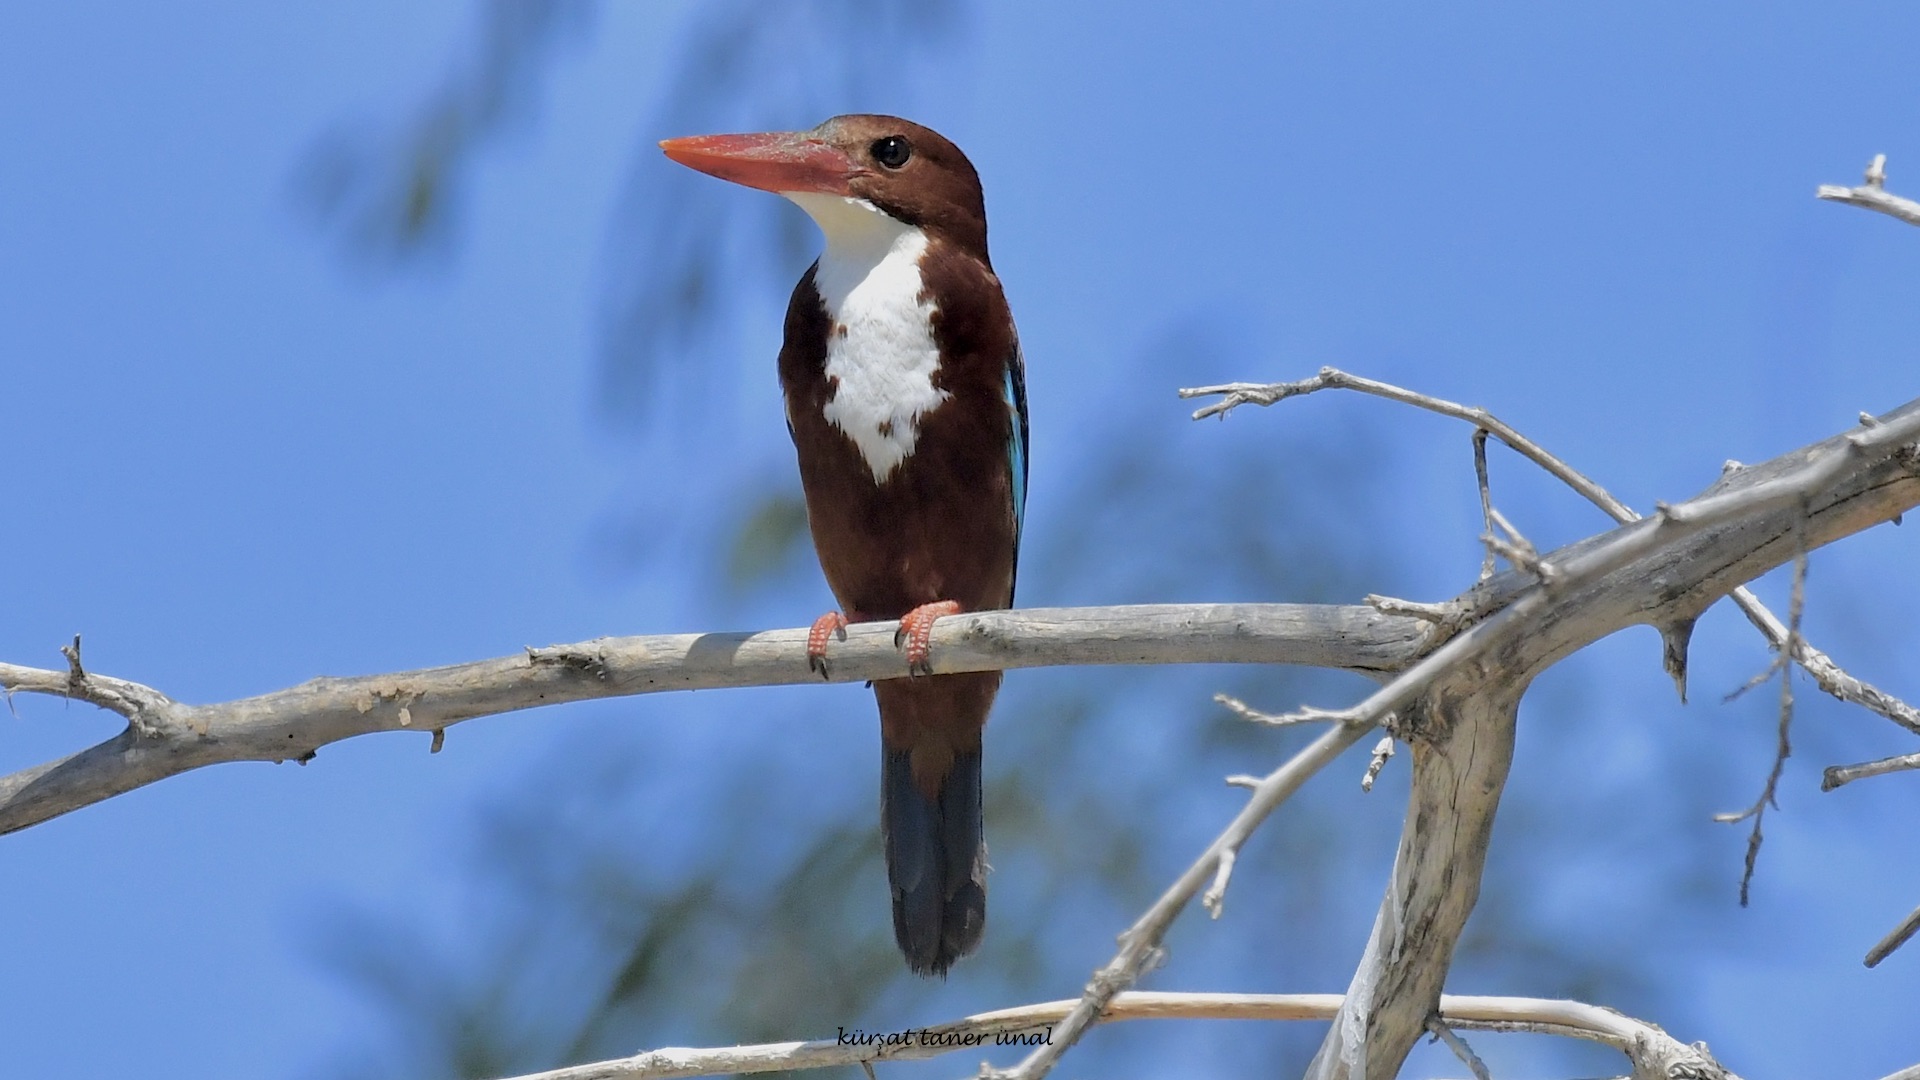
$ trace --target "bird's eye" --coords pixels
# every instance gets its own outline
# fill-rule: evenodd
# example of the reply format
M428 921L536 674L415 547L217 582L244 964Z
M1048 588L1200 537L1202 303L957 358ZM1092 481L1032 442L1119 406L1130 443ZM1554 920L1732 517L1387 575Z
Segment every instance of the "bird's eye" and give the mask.
M899 136L888 136L875 141L870 148L870 153L877 162L889 169L900 169L911 157L911 148L907 140Z

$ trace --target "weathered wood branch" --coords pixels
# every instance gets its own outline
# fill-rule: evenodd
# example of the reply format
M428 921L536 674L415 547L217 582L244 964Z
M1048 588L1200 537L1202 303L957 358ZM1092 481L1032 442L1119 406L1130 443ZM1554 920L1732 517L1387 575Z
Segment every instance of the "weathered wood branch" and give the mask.
M1018 1038L1044 1039L1079 1003L1064 999L998 1010L928 1027L889 1031L842 1028L833 1039L712 1048L661 1048L623 1058L529 1074L512 1080L680 1080L695 1077L858 1065L928 1058L1000 1045L1019 1045ZM1440 1000L1440 1019L1457 1030L1543 1033L1597 1041L1621 1051L1634 1066L1636 1079L1666 1080L1675 1074L1707 1080L1739 1080L1714 1062L1704 1049L1683 1045L1657 1027L1598 1006L1565 1000L1448 995ZM1254 994L1131 992L1114 997L1100 1017L1101 1022L1162 1019L1209 1020L1323 1021L1335 1016L1342 996L1333 994ZM1664 1071L1674 1063L1693 1067L1691 1074Z
M1920 753L1910 753L1857 764L1832 766L1823 771L1822 791L1830 791L1856 780L1896 772L1920 769Z
M221 762L306 760L327 743L380 731L438 732L463 720L565 702L666 691L819 682L806 663L804 628L753 633L715 633L613 638L526 650L523 654L429 669L361 677L323 677L285 690L224 703L193 705L177 702L150 687L94 674L0 664L0 689L72 697L118 713L130 720L122 734L73 755L0 778L0 833L14 831L185 771ZM1195 604L984 612L940 619L934 626L934 669L938 673L1062 665L1206 663L1281 663L1384 674L1412 663L1433 633L1426 623L1360 606L1266 604ZM829 649L832 682L903 677L907 671L890 623L854 625Z
M1318 1080L1385 1080L1395 1075L1435 1007L1461 930L1476 901L1495 812L1511 755L1518 701L1534 677L1566 655L1627 625L1690 626L1715 599L1800 553L1898 516L1920 501L1920 482L1903 457L1920 432L1920 400L1860 428L1757 466L1730 471L1702 495L1647 519L1551 553L1546 560L1560 571L1558 586L1531 585L1500 612L1395 678L1360 709L1403 706L1393 692L1463 642L1481 634L1486 639L1424 688L1411 716L1415 782L1391 882L1341 1011L1308 1074ZM1515 588L1511 573L1481 587L1498 592Z
M1275 383L1236 383L1179 390L1182 398L1218 397L1192 414L1195 420L1226 415L1242 405L1272 406L1293 398L1327 390L1347 390L1396 402L1475 425L1476 465L1481 473L1483 505L1492 518L1484 472L1484 436L1490 434L1622 524L1641 520L1641 515L1576 468L1482 407L1470 406L1349 373L1330 366L1305 379ZM1920 735L1920 710L1846 672L1827 655L1796 634L1748 589L1741 586L1729 596L1775 650L1791 647L1793 658L1823 691L1841 700L1869 709ZM1673 647L1664 660L1684 702L1686 695L1686 638L1691 625L1660 629ZM1821 192L1853 190L1826 187Z
M1853 187L1834 185L1821 185L1816 192L1818 198L1854 206L1888 215L1920 227L1920 203L1887 192L1884 188L1886 155L1880 154L1874 157L1866 172L1863 184Z
M1527 562L1531 572L1498 575L1443 606L1442 620L1386 612L1379 606L1203 605L976 613L935 624L935 669L956 672L1060 664L1220 662L1298 663L1387 676L1385 686L1356 707L1316 715L1337 725L1305 753L1256 783L1248 805L1127 936L1121 953L1061 1018L1055 1042L1020 1064L1012 1075L1037 1078L1108 1008L1157 951L1163 931L1209 880L1222 891L1240 842L1307 776L1371 727L1391 720L1414 747L1414 788L1399 857L1368 948L1314 1067L1315 1077L1391 1077L1433 1015L1455 943L1477 896L1491 825L1510 758L1516 705L1535 674L1591 641L1636 622L1654 625L1684 652L1685 630L1712 601L1796 555L1920 506L1919 400L1855 430L1759 466L1735 470L1694 500ZM0 779L0 832L17 829L178 772L221 761L301 759L336 740L386 729L438 731L467 718L570 701L664 690L808 682L803 630L612 639L528 651L523 655L392 675L320 679L276 693L214 705L185 705L145 686L86 672L72 653L68 671L0 665L0 689L76 697L128 717L126 732L68 758ZM831 653L836 681L900 677L906 673L888 623L853 627Z
M1339 725L1294 760L1258 783L1247 807L1123 938L1115 958L1095 974L1051 1042L996 1078L1034 1080L1045 1075L1154 956L1167 926L1216 871L1224 878L1250 821L1256 825L1296 786L1295 767L1315 768L1370 727L1393 720L1415 748L1414 787L1393 878L1355 979L1309 1075L1337 1080L1392 1077L1425 1027L1437 1002L1457 939L1477 898L1491 828L1510 758L1517 703L1535 674L1584 645L1633 624L1663 627L1670 651L1711 602L1802 551L1896 517L1920 501L1920 478L1905 458L1920 435L1920 400L1879 419L1863 416L1861 428L1750 468L1729 470L1700 497L1530 561L1531 573L1510 572L1484 582L1444 608L1456 613L1430 624L1441 628L1481 620L1433 650L1352 709L1302 712Z

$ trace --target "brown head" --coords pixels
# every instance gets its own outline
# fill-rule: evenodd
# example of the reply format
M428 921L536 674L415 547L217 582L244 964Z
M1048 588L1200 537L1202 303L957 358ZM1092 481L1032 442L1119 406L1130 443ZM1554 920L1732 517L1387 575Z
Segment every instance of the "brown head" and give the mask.
M957 147L933 130L893 116L859 114L835 117L809 131L687 137L665 140L660 145L668 157L698 171L748 186L789 196L830 196L865 201L902 224L917 227L987 261L986 223L982 190L974 167ZM819 220L816 200L801 198L796 200Z

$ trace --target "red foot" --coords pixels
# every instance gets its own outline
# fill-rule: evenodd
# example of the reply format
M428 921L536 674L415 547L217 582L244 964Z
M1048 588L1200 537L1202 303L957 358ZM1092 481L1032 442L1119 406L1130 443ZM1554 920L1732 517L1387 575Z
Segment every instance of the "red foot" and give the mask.
M933 622L941 617L961 613L961 607L956 601L937 601L914 608L901 618L895 637L896 647L904 641L909 674L932 674L930 659L930 636Z
M829 673L826 657L826 649L829 638L837 634L841 640L845 640L845 629L849 622L841 612L833 611L820 616L811 626L807 641L807 656L809 669L816 672L825 680Z

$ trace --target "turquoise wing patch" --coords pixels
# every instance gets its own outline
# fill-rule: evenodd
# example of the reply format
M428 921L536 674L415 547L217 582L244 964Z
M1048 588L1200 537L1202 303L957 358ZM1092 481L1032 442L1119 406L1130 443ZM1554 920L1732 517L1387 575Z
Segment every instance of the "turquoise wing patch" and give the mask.
M1017 579L1018 546L1023 528L1028 472L1028 408L1024 383L1024 366L1023 357L1017 345L1007 363L1004 379L1004 395L1011 412L1008 448L1015 533L1015 563Z

